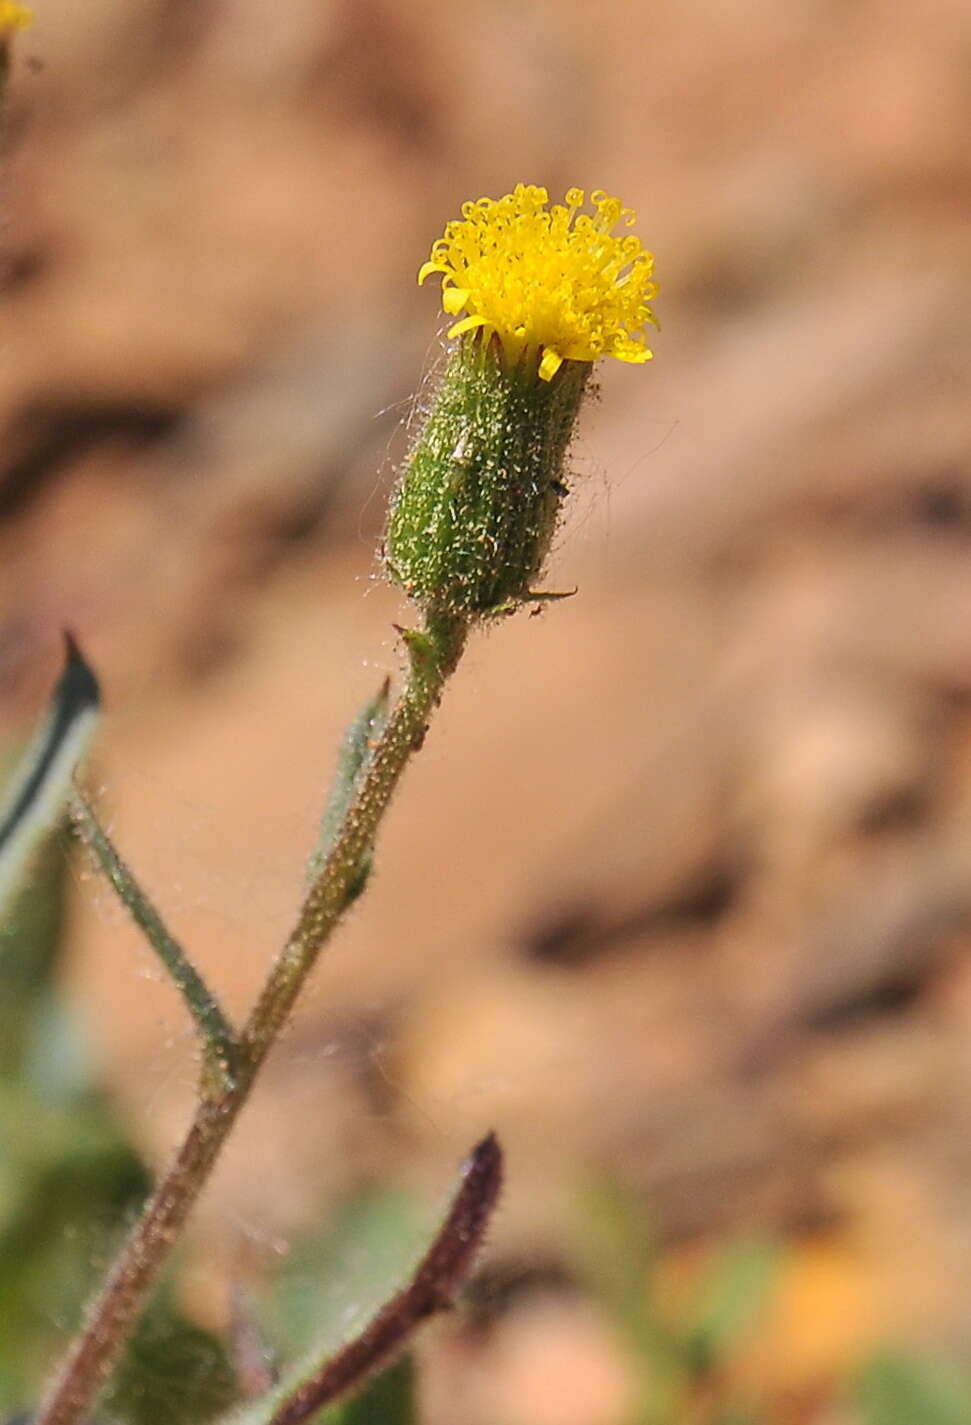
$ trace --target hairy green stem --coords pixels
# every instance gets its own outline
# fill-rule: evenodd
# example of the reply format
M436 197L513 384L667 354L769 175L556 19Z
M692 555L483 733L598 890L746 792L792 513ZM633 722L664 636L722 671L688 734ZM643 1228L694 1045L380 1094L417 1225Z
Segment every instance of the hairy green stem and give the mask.
M362 861L368 856L378 828L407 763L422 744L429 719L464 648L467 626L464 619L432 616L422 632L404 632L411 663L409 678L375 745L356 791L285 945L271 967L267 980L240 1037L237 1075L218 1092L204 1092L181 1149L154 1190L87 1313L83 1328L71 1347L35 1420L35 1425L75 1425L86 1417L115 1364L252 1088L260 1068L291 1011L321 951L359 885Z
M168 929L154 905L142 889L83 793L76 789L71 801L71 815L82 841L91 851L109 882L180 991L201 1035L209 1069L216 1081L217 1092L230 1088L237 1071L238 1049L234 1032L216 998L182 947Z
M309 1425L325 1406L353 1391L377 1371L387 1366L408 1344L417 1327L432 1314L451 1307L475 1260L498 1200L503 1179L503 1154L495 1135L490 1134L475 1147L464 1165L459 1189L428 1248L398 1292L387 1300L360 1332L336 1348L313 1348L282 1380L232 1419L232 1425Z

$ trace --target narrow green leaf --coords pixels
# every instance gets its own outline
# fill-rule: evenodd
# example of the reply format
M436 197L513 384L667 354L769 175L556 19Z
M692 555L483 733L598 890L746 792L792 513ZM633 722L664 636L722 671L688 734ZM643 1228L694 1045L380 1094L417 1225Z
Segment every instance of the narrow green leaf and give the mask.
M44 1015L52 1002L54 979L65 918L67 850L67 838L55 833L36 850L31 881L8 901L6 914L0 920L0 1079L15 1079L25 1072L38 1029L38 1017Z
M364 706L348 728L340 747L335 772L322 815L319 841L310 861L308 876L311 883L315 881L343 825L367 765L373 744L383 730L387 721L390 698L390 680L386 678L377 692ZM360 874L348 897L353 901L364 889L371 868L371 852L362 861Z
M238 1050L234 1033L217 999L184 949L171 933L155 906L117 850L90 803L78 790L72 798L72 814L80 837L92 853L106 878L183 996L186 1007L196 1024L206 1051L209 1066L223 1085L232 1085L238 1066Z
M325 1408L358 1396L368 1382L391 1365L407 1348L415 1332L430 1316L450 1306L469 1273L499 1197L503 1174L503 1153L496 1138L491 1133L476 1146L466 1160L450 1206L425 1253L374 1314L336 1348L316 1342L269 1393L230 1418L237 1425L308 1425L320 1419Z

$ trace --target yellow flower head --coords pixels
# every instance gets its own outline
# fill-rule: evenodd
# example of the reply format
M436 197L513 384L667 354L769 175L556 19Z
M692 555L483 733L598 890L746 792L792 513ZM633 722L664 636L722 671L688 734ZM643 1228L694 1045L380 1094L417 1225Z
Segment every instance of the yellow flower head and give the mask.
M0 0L0 41L11 33L26 28L31 24L33 16L30 9L16 0Z
M513 361L530 348L539 352L539 376L549 381L565 360L589 362L605 356L639 364L651 358L643 329L646 323L657 324L649 303L658 290L652 279L654 259L635 235L615 236L611 230L621 221L629 228L635 221L634 213L600 190L591 194L594 215L579 213L586 199L583 190L569 189L564 205L549 206L547 189L521 184L499 200L484 198L462 205L462 219L450 222L417 276L420 285L432 273L442 273L442 304L448 315L467 314L449 330L449 337L477 329L487 338L495 332Z

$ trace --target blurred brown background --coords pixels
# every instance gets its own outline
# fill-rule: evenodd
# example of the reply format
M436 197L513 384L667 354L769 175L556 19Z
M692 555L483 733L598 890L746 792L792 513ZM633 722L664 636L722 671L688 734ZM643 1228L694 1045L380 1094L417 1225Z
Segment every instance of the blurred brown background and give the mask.
M793 1251L750 1371L768 1401L811 1394L884 1333L971 1354L971 472L968 454L971 14L964 0L744 0L677 4L392 0L36 0L36 24L18 45L5 176L0 351L0 728L9 740L40 707L69 624L103 676L109 711L93 776L120 843L235 1011L242 1013L292 915L340 730L397 658L391 624L403 609L375 572L386 493L442 339L435 294L415 288L415 269L460 201L527 182L607 188L636 209L662 285L657 360L645 370L606 364L574 455L572 512L548 581L580 595L477 639L389 819L374 885L335 943L206 1200L197 1297L207 1311L206 1270L248 1241L280 1242L352 1184L388 1172L437 1194L471 1141L494 1126L510 1150L510 1187L490 1249L496 1258L555 1264L568 1248L572 1186L595 1163L643 1194L673 1261L742 1228L783 1234ZM106 890L80 871L71 979L107 1076L148 1153L167 1152L192 1100L194 1049L179 1006ZM462 1377L464 1423L607 1425L623 1416L623 1371L593 1322L547 1309Z

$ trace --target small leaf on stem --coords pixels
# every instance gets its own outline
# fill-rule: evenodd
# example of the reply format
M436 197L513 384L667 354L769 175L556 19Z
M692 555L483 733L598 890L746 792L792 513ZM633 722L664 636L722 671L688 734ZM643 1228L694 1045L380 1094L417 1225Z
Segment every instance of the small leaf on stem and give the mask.
M342 827L367 765L375 742L386 725L390 701L390 679L386 677L378 691L363 707L346 732L338 754L337 766L322 816L320 837L309 866L309 879L312 883L317 877ZM349 894L349 901L355 899L364 890L371 867L371 852L363 858L359 876Z
M206 1053L207 1085L213 1079L217 1091L232 1086L238 1068L239 1052L234 1032L214 995L182 946L169 931L161 916L115 847L93 808L80 791L76 791L72 801L71 810L79 836L92 853L112 887L179 990L201 1036Z
M232 1419L239 1425L306 1425L321 1409L356 1388L405 1348L416 1328L431 1315L450 1306L471 1269L500 1195L503 1172L503 1154L495 1134L490 1134L475 1147L463 1167L462 1180L438 1232L407 1283L377 1313L364 1329L341 1349L319 1361L311 1355L265 1399Z

